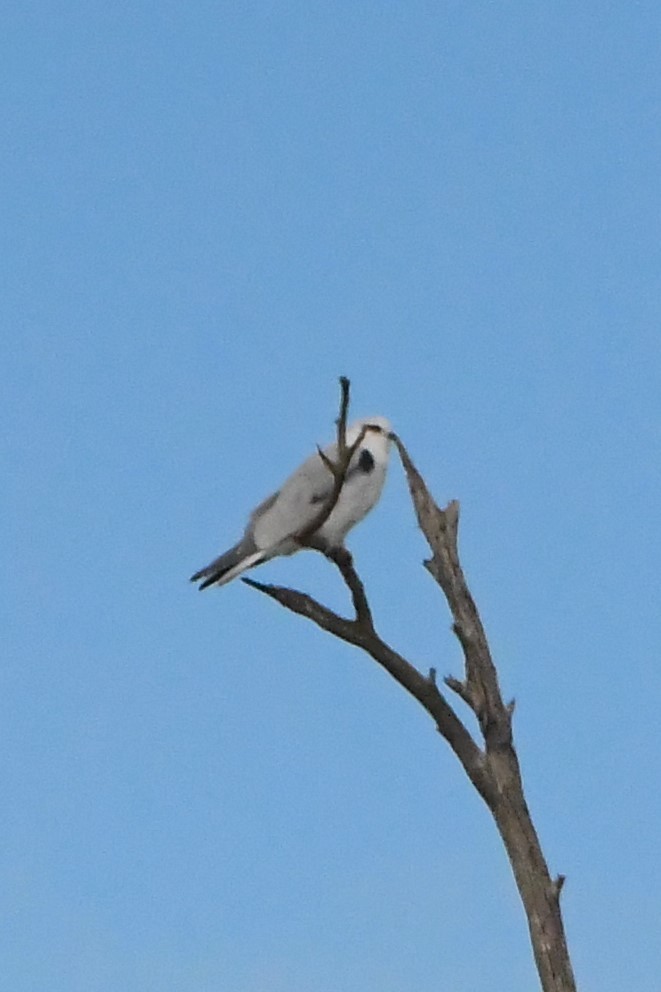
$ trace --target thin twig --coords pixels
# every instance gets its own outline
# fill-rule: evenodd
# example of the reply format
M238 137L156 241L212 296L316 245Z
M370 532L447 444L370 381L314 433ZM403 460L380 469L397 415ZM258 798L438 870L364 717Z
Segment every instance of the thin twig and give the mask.
M341 399L339 416L336 421L338 441L338 449L341 454L346 448L346 428L350 398L350 380L345 376L340 376Z
M336 422L337 428L337 457L334 461L318 447L318 453L323 463L333 477L333 487L328 499L324 502L319 511L304 528L292 535L293 539L302 546L315 546L314 536L329 518L339 500L352 458L362 442L366 432L366 427L362 427L354 442L347 447L346 439L347 419L350 396L350 380L342 375L340 379L341 395L340 412Z

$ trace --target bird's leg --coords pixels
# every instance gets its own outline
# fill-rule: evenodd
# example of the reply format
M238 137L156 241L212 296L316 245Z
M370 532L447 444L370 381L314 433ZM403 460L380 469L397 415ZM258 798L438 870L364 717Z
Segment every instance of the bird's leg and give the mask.
M349 550L343 546L338 546L340 547L329 548L325 551L326 557L327 557L341 568L343 567L349 567L353 565L353 559Z
M326 540L318 534L312 534L303 541L300 542L300 547L315 550L321 553L325 556L329 556L331 549Z
M342 567L350 567L353 563L353 559L351 554L347 548L343 546L338 546L334 547L330 546L326 540L318 534L313 534L301 546L318 551L341 568Z

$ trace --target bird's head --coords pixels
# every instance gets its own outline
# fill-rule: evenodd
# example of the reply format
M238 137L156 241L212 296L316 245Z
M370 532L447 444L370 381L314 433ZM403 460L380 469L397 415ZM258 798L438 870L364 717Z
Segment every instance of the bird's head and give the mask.
M363 439L361 447L367 448L375 454L380 453L387 456L391 440L390 435L392 428L389 420L382 416L374 416L360 419L351 424L347 429L346 435L347 445L352 445L363 431Z

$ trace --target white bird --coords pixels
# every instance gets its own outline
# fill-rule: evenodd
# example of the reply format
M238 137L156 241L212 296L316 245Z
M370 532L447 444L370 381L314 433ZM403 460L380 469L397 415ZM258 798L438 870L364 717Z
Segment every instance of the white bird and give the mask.
M303 543L296 538L319 516L325 501L331 498L334 488L334 476L318 452L311 456L284 483L281 488L262 502L252 513L242 538L238 543L191 577L191 581L201 581L200 590L213 585L224 585L245 571L274 557L293 554L306 545L328 553L341 548L348 531L364 518L378 501L384 484L390 450L390 423L386 418L377 416L359 420L346 429L346 443L349 448L363 433L363 437L350 462L338 500L324 523ZM338 446L336 441L324 449L325 457L336 462L338 455Z

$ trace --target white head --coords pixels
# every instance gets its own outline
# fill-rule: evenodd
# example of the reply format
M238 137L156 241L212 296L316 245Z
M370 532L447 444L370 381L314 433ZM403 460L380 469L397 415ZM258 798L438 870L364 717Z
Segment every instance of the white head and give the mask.
M351 424L347 429L346 438L349 445L353 444L362 432L364 432L362 446L374 451L388 452L390 441L391 424L389 420L382 416L374 416L360 419Z

